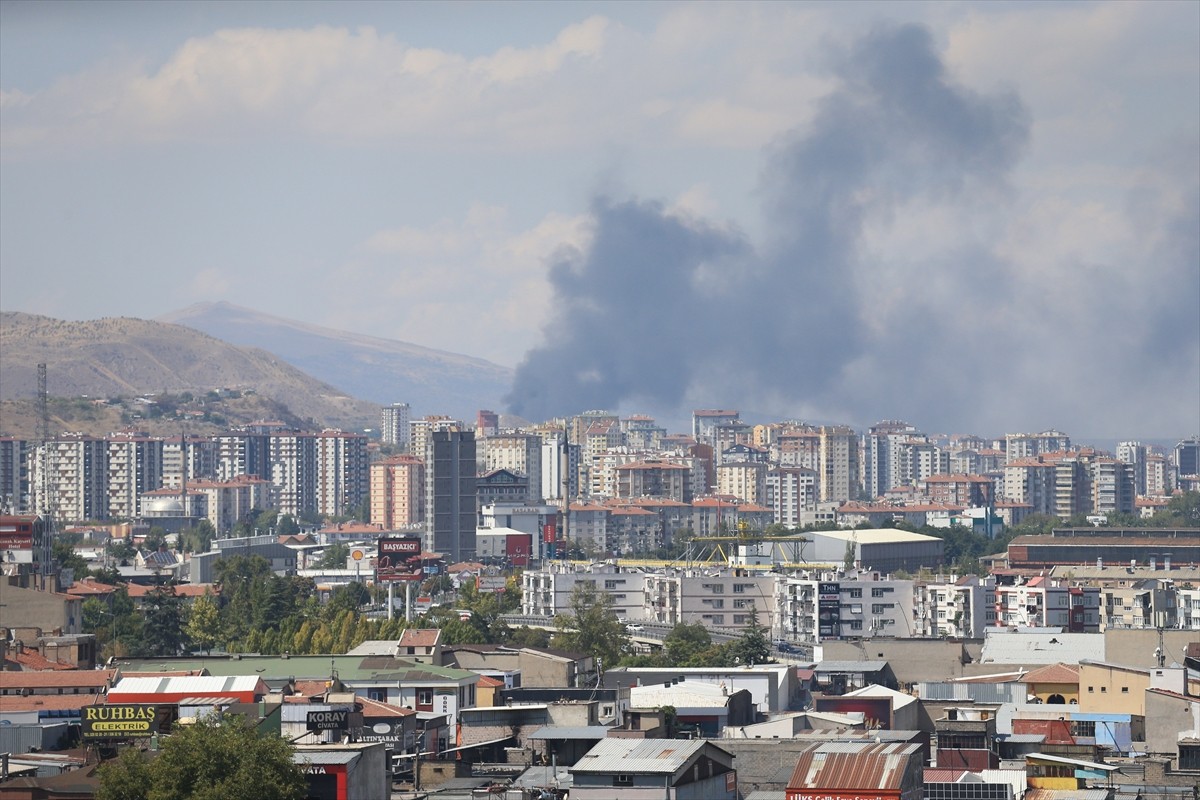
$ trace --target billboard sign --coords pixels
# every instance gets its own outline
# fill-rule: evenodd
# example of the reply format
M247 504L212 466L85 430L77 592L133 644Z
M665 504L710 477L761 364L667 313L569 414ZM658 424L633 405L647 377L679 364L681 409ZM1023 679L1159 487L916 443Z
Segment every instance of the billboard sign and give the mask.
M7 550L33 550L33 533L31 529L25 531L19 530L14 526L4 526L0 531L0 549Z
M162 726L170 721L171 709L152 704L113 704L107 705L88 706L81 709L81 739L88 740L146 738L158 732Z
M422 576L419 568L413 563L419 561L422 551L422 541L420 537L387 537L378 539L378 556L376 562L377 582L421 580Z
M476 579L476 588L478 592L493 593L505 592L507 586L507 578L502 575L479 575Z
M308 712L306 720L307 730L311 732L324 731L343 731L349 729L349 718L350 712L346 710L322 710Z
M818 633L821 638L835 638L840 636L840 585L836 583L823 583L818 584Z

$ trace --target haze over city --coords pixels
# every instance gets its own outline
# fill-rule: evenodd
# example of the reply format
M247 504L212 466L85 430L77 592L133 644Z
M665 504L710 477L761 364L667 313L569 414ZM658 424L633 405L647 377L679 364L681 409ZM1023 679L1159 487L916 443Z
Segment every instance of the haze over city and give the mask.
M118 316L156 317L199 301L225 300L317 324L486 358L517 370L508 408L532 420L599 407L660 413L717 405L864 426L884 418L914 419L931 428L989 433L1068 427L1079 436L1181 437L1200 429L1200 11L1197 3L791 4L40 4L7 2L0 6L0 292L4 309L75 319Z

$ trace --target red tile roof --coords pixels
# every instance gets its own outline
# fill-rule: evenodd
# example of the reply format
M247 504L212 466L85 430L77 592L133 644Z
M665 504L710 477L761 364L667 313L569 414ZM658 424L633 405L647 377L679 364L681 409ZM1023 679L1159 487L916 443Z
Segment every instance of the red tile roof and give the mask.
M1065 684L1079 684L1079 665L1059 663L1038 668L1024 675L1022 679L1026 684L1044 683Z
M118 670L71 670L65 671L15 672L0 672L0 690L9 690L27 688L33 690L47 688L80 688L93 687L99 689L109 687L118 673Z
M441 629L410 629L404 629L398 642L398 647L433 647L440 641Z
M76 665L56 661L52 661L35 651L27 651L19 653L9 652L5 659L5 664L11 664L16 667L15 671L75 670L77 669Z
M105 700L104 695L99 693L94 694L87 693L83 694L59 695L34 695L24 696L14 695L0 696L0 712L8 712L66 710L79 709L89 706L103 704Z

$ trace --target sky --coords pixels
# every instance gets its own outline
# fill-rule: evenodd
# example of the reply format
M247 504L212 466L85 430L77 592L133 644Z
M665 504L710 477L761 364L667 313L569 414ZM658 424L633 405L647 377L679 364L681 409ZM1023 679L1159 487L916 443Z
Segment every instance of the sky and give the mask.
M866 426L891 417L934 431L988 434L1056 428L1080 437L1178 438L1200 432L1200 3L620 3L88 3L0 2L0 307L70 319L158 315L202 301L224 300L281 316L486 358L517 369L508 409L534 420L594 408L656 411L731 406L770 416Z

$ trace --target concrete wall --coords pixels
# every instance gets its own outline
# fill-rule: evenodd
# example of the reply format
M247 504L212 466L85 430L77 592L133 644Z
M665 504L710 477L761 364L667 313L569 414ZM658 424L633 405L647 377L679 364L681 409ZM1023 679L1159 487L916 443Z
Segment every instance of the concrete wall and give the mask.
M1134 665L1144 668L1148 668L1158 665L1153 653L1158 646L1158 631L1154 629L1109 629L1103 632L1105 640L1105 651L1104 660L1111 663ZM1182 665L1187 644L1200 641L1200 631L1190 630L1164 630L1163 635L1165 650L1165 665L1170 666L1174 661Z
M854 640L822 642L824 660L844 661L869 660L887 660L901 686L923 682L943 681L968 675L1007 671L1009 667L999 668L995 664L978 665L983 643L981 639L958 641L935 639L894 639L877 637ZM962 664L963 655L973 663Z

